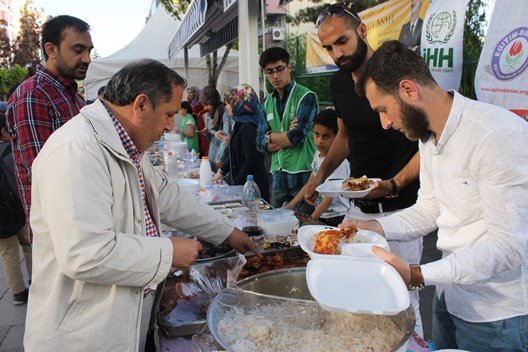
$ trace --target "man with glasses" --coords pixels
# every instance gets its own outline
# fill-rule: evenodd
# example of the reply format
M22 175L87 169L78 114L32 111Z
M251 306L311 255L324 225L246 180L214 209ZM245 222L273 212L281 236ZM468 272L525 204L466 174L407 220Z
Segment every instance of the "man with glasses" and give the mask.
M312 137L313 129L313 119L318 109L318 101L315 93L291 79L291 69L289 53L285 49L278 47L268 49L262 53L259 63L269 81L275 89L266 99L263 104L264 110L257 131L257 148L262 152L271 153L272 192L271 205L276 208L291 201L308 180L311 172L311 164L316 148ZM306 214L311 214L314 207L303 202L296 210Z
M339 131L325 160L320 167L318 175L309 186L305 196L306 201L312 201L316 195L315 188L325 180L346 157L350 162L351 177L360 177L365 175L382 179L368 195L362 199L353 199L345 219L373 219L382 217L413 205L416 201L418 188L419 160L417 143L409 141L403 134L395 130L384 130L380 122L379 113L372 110L367 99L356 94L354 82L373 53L372 49L367 42L367 28L355 12L337 5L330 5L317 18L318 35L322 45L328 52L340 69L332 78L331 87L333 102L339 117L338 121ZM410 263L417 263L421 260L422 242L421 238L408 242L389 241L391 251L404 258ZM411 292L410 297L417 317L416 332L423 336L419 307L419 297L417 292Z

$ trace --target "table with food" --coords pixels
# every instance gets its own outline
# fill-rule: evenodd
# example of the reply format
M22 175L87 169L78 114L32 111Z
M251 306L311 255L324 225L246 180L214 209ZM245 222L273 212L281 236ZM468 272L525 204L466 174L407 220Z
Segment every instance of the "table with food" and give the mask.
M262 258L250 253L238 254L226 244L216 246L202 241L203 249L195 264L191 265L189 273L177 272L167 278L160 301L158 319L161 348L163 352L212 351L403 351L422 352L429 351L426 344L414 331L415 318L404 283L394 269L375 257L369 250L373 244L389 250L387 241L376 233L353 228L341 229L330 227L287 209L272 209L268 203L261 201L259 215L262 235L251 237L261 253ZM206 191L199 189L199 170L189 167L188 161L182 160L178 175L175 181L234 222L241 229L244 209L241 202L242 186L217 185ZM339 194L350 198L361 197L368 193L376 180L365 177L360 179L332 180L320 186L317 190L324 195L333 196ZM164 228L163 236L191 236L170 228Z

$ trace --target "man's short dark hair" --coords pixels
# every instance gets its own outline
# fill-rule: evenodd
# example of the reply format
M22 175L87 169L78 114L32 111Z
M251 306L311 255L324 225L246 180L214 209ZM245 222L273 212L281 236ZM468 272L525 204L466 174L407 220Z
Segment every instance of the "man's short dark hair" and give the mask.
M174 86L180 86L185 89L186 82L179 74L165 65L158 61L150 59L144 59L127 64L112 76L105 89L105 99L113 104L120 106L125 106L132 103L140 93L144 93L152 102L153 110L160 102L169 101L172 97L172 91Z
M45 23L42 27L42 33L41 46L43 53L45 61L47 62L48 56L45 50L45 44L49 42L56 46L59 46L64 37L63 34L64 29L71 28L75 31L81 33L90 31L90 27L87 23L82 20L72 16L66 15L60 15L52 18Z
M336 135L338 131L337 115L337 111L332 108L327 108L327 109L320 111L314 118L313 125L319 124L331 129Z
M288 52L284 48L280 47L273 47L264 51L261 55L259 60L259 64L263 70L268 63L278 62L276 61L282 61L286 64L289 64L290 60L290 56Z
M403 44L396 40L386 42L379 47L368 61L356 84L356 92L361 96L365 96L365 84L370 79L374 82L379 90L391 95L398 96L399 88L399 84L402 80L411 79L424 86L431 87L437 85L430 71L428 66L422 57L414 51L409 49Z
M98 89L97 94L98 96L102 94L103 93L104 93L106 86L102 86Z

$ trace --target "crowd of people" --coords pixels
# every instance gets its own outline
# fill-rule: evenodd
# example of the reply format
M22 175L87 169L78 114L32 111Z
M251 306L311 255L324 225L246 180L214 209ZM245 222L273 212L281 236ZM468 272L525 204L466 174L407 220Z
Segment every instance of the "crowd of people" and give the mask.
M241 186L252 174L264 199L274 207L294 209L328 225L373 230L387 238L391 252L375 247L371 251L396 269L407 286L416 317L416 332L423 336L418 291L426 285L436 285L432 335L437 347L484 351L520 351L528 349L528 331L523 327L528 318L528 300L526 293L528 240L525 223L528 216L528 124L507 110L465 98L455 91L444 91L437 85L422 58L399 41L389 41L374 51L367 41L367 27L355 12L340 5L330 5L318 16L316 26L321 43L339 68L331 80L333 108L320 109L317 94L293 79L289 53L282 47L267 48L258 62L273 91L263 98L244 81L221 95L215 86L189 87L180 75L159 62L147 59L130 63L117 72L89 105L77 91L76 80L85 79L93 46L88 23L71 16L56 16L43 25L41 43L46 63L16 88L6 104L0 105L2 206L7 193L19 216L1 217L0 250L14 305L28 302L28 291L19 269L18 244L23 247L30 279L24 350L132 351L155 350L155 296L168 273L189 268L202 246L196 239L160 236L161 222L215 244L225 241L242 254L249 250L260 255L252 241L227 218L205 206L144 157L145 151L167 131L178 133L189 149L209 158L215 181ZM363 199L321 197L315 189L328 179L367 176L381 178ZM423 237L438 230L437 248L442 252L441 260L420 265ZM183 118L177 127L173 121L177 113Z

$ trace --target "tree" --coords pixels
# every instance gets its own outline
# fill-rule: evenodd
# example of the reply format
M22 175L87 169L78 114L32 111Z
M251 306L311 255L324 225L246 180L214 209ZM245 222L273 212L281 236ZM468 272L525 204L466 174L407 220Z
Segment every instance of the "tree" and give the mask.
M219 76L227 60L230 51L234 43L229 43L226 45L226 49L221 59L220 63L218 63L218 54L217 49L213 52L206 55L206 63L209 70L208 80L208 84L216 87ZM160 0L160 2L168 13L170 13L174 17L180 21L187 10L192 0Z
M488 24L486 22L485 6L487 5L487 1L479 0L470 0L467 7L466 14L466 20L464 26L464 59L479 59L483 44L483 39L485 36L483 27Z
M40 28L37 23L34 13L29 7L27 1L23 9L20 21L20 30L14 43L13 48L13 64L18 64L27 69L30 75L33 75L36 71L36 67L41 63L39 51L40 37Z
M310 2L318 5L313 6L307 6L306 8L299 10L295 16L288 16L287 21L295 25L299 25L301 23L307 23L311 22L315 24L318 15L327 7L333 4L341 5L358 13L364 10L375 6L386 1L387 0L340 0L333 2L326 2L323 0L306 0L306 2ZM305 0L300 0L298 1L302 2Z
M28 74L28 70L24 68L17 64L10 68L6 67L0 67L0 100L7 100L13 88L23 80Z
M11 45L7 29L0 21L0 67L11 67L12 55Z

